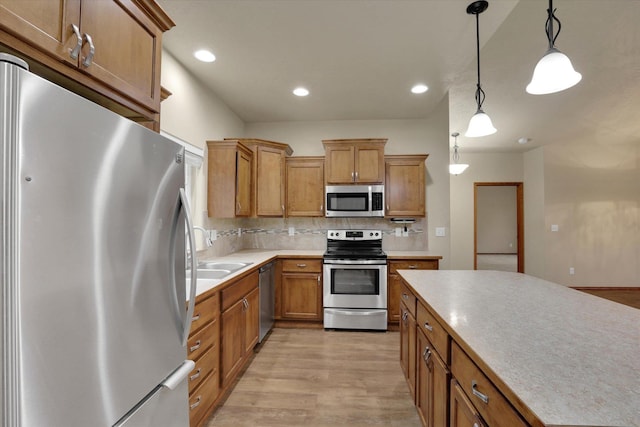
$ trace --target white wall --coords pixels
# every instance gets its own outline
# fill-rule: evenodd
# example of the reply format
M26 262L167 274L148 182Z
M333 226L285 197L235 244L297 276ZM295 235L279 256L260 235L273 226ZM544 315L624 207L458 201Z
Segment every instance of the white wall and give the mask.
M206 140L221 139L226 136L233 135L241 135L244 131L244 122L234 113L218 98L216 94L203 85L166 51L163 51L162 62L162 86L171 92L171 96L161 103L161 130L177 137L197 147L205 149ZM207 163L205 154L205 158L202 166L198 172L194 184L194 191L196 195L196 202L192 207L195 225L205 225L207 221L206 214L206 179Z
M460 175L450 175L451 249L452 269L470 270L474 269L474 182L523 182L523 164L522 153L462 153L460 162L470 164L465 172ZM527 238L527 232L525 228L525 243ZM524 186L526 194L526 183Z
M544 167L543 148L539 148L529 151L523 154L524 183L523 188L524 208L525 242L525 272L536 277L545 278L545 258L544 254L545 248L544 234L545 230L545 209L544 190L545 186L544 175Z

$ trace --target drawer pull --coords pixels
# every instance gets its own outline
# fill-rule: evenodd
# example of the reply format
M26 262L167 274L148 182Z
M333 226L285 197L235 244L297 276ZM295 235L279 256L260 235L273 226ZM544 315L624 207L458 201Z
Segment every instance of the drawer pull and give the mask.
M190 409L192 410L196 408L200 404L201 400L201 396L198 396L194 403L190 405Z
M477 385L476 381L474 380L472 380L472 391L473 395L474 395L480 399L486 404L488 404L489 400L489 398L487 395L480 392L476 389Z
M88 67L91 65L95 52L95 47L93 43L92 37L89 34L85 33L85 38L90 48L89 54L85 57L82 63L83 66Z
M82 47L83 41L83 39L79 29L75 24L71 24L72 30L76 37L76 45L70 53L70 58L76 60L78 59Z
M427 365L432 354L429 347L427 346L426 345L422 355L424 360Z
M192 352L200 348L201 346L201 341L199 340L197 341L196 341L194 345L190 347L190 352Z
M195 315L192 318L192 322L198 321L200 319L200 315L199 313Z
M201 368L199 368L194 375L190 376L190 380L192 381L196 379L200 376L201 372Z
M415 269L418 267L415 265L409 265L409 269Z
M404 293L402 293L402 295L403 299L407 299L409 298L408 294Z
M301 264L297 264L295 265L299 268L305 268L308 266L304 263L299 263Z
M427 322L425 322L424 325L425 329L427 329L427 331L432 332L433 332L433 327Z

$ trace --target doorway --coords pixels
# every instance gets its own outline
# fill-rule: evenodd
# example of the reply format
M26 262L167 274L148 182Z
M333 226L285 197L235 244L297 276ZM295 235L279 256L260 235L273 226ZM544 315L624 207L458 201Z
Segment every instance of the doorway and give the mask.
M524 225L523 182L480 182L474 184L474 270L492 270L513 271L524 273Z

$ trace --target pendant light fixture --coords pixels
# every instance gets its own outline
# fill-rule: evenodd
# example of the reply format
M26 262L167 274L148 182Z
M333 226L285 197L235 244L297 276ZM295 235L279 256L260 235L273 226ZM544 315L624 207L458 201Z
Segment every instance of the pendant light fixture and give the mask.
M569 88L577 84L581 80L582 75L575 71L569 58L554 46L561 29L561 22L556 18L552 0L549 0L548 17L545 26L545 30L548 41L548 50L535 67L531 82L527 85L526 90L528 93L537 95L555 93ZM554 20L558 25L558 31L554 35Z
M481 108L485 98L485 94L481 87L480 78L480 58L479 35L479 14L485 11L488 7L488 2L484 0L472 2L466 9L468 14L472 14L476 16L476 37L477 59L477 86L475 96L477 106L477 110L470 120L468 128L464 135L467 137L479 137L494 134L497 130L493 125L490 118Z
M451 134L454 138L454 152L452 158L452 162L449 166L449 173L453 175L458 175L464 172L468 168L469 164L463 164L459 163L459 156L458 151L457 138L459 135L458 131Z

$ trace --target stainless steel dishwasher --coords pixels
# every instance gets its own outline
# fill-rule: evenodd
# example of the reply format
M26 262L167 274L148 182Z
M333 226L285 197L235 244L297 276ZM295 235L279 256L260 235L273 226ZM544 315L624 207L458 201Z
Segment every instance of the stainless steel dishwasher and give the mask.
M259 320L260 329L259 342L261 342L274 325L274 308L275 302L274 279L274 263L272 262L267 264L259 269L259 287L260 321Z

